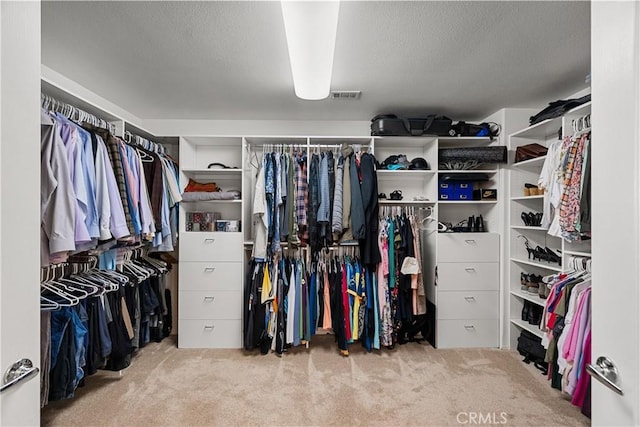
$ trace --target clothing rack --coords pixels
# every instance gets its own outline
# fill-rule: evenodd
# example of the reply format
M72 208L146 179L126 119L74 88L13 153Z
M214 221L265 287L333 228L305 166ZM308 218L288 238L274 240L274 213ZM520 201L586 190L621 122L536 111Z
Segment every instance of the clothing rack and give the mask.
M56 99L48 95L41 93L41 105L44 110L60 113L71 120L77 123L81 123L85 122L101 128L107 129L110 133L115 133L116 129L115 125L82 110L76 107Z
M570 256L567 261L567 265L572 271L581 272L586 272L590 273L592 266L592 260L590 257L580 256Z
M115 124L109 122L72 105L58 100L48 95L41 93L41 104L42 108L48 111L56 112L62 114L69 119L79 124L88 123L100 128L107 129L110 133L115 134L116 130ZM123 140L132 145L136 145L150 151L161 154L166 154L166 148L160 144L134 134L128 131L125 131Z
M124 136L124 141L130 144L139 146L147 150L152 151L156 153L162 154L166 154L166 150L164 146L158 143L154 142L142 137L135 135L128 131L125 131Z

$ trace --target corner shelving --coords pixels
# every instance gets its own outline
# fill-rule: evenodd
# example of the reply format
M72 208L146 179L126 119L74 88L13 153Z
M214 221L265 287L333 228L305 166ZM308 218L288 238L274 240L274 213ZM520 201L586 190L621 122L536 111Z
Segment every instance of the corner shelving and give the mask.
M541 338L543 337L543 333L540 329L538 325L533 325L520 319L513 318L509 320L513 325L517 326L519 329L523 329L528 331Z
M540 174L546 160L546 156L515 163L513 157L518 146L535 143L548 147L551 143L566 135L573 135L571 121L590 112L590 103L586 103L570 111L563 116L547 120L523 129L509 135L510 166L508 172L509 207L507 217L510 221L507 228L509 237L506 251L508 259L506 275L508 294L505 299L508 303L506 311L510 321L505 323L504 345L515 349L520 331L524 329L540 337L543 335L538 326L519 319L525 300L543 307L545 300L520 289L520 273L545 275L566 271L568 256L591 257L590 241L573 243L569 243L562 239L548 234L548 229L541 227L523 226L520 217L522 211L543 212L544 195L523 196L524 185L528 183L537 185ZM522 241L521 235L530 240L530 246L534 248L538 245L560 250L563 265L534 261L527 258L527 253Z
M561 272L563 267L552 264L548 263L549 264L544 264L540 262L533 261L512 257L510 260L517 263L522 264L533 266L552 271Z

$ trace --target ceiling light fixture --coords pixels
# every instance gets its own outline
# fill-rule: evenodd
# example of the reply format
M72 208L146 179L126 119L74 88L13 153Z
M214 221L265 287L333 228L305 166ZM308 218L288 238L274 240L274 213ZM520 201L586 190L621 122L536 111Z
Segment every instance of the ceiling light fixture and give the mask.
M340 2L336 0L318 1L300 1L282 0L281 5L284 22L295 93L297 97L307 100L320 100L329 97Z

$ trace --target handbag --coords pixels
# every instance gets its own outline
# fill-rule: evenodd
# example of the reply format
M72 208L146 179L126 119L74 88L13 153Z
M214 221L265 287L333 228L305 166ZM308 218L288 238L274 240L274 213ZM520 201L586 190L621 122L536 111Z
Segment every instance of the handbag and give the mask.
M547 148L537 143L534 143L525 145L516 148L515 159L515 163L516 163L544 156L547 154Z

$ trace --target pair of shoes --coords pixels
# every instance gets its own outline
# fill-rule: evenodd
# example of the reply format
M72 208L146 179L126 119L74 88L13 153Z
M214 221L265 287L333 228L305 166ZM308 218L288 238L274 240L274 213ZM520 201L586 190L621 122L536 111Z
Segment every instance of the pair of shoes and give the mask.
M553 250L547 247L543 248L538 245L535 249L530 246L529 241L527 237L523 235L516 236L523 238L528 255L528 259L533 260L552 262L561 265L562 261L562 257Z
M471 216L469 217L468 222L468 231L471 232L483 232L485 231L484 222L482 215L477 216L479 217Z
M521 214L521 218L526 226L540 226L541 224L542 219L543 215L542 213L538 213L528 212L529 213L522 212Z
M539 295L540 283L542 283L542 276L540 275L530 274L528 275L527 276L527 292L533 295Z
M537 185L529 183L525 183L524 186L525 187L524 191L524 195L527 196L531 196L544 194L544 190L540 189Z
M543 307L532 302L524 299L523 303L523 307L521 315L521 319L533 325L539 325L541 321L543 313L544 308Z
M535 250L537 254L538 259L542 261L543 260L552 263L556 263L560 266L562 262L562 257L553 250L547 247L543 248L541 246L537 246Z

